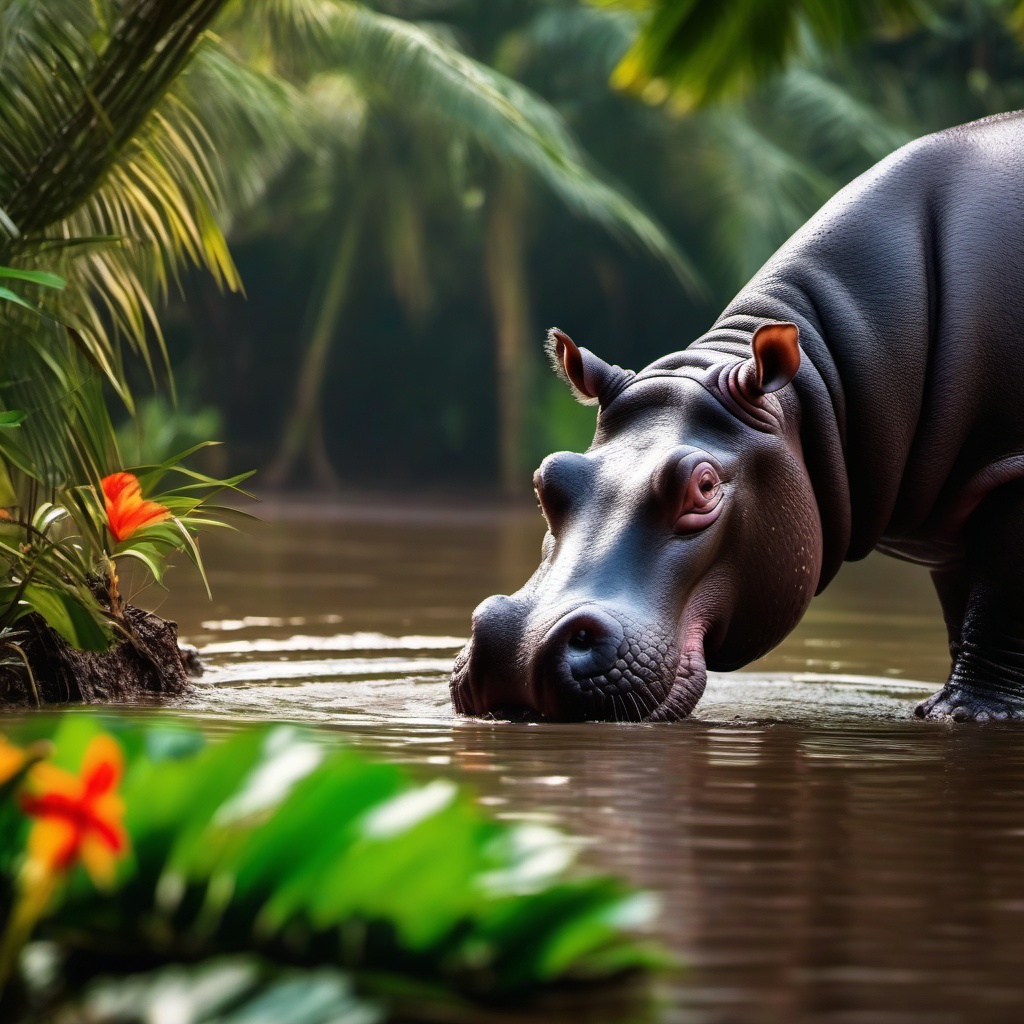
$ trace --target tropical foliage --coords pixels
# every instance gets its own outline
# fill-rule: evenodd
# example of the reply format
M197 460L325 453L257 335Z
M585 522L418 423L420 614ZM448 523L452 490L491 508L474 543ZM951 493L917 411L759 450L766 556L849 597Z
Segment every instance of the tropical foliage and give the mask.
M513 230L523 213L512 197L540 182L572 211L598 224L664 263L688 290L699 289L699 275L662 228L630 198L605 180L582 150L559 112L520 82L462 51L457 34L436 21L417 23L337 0L312 6L299 2L279 5L270 48L264 32L254 31L249 9L220 23L225 36L250 65L272 69L288 85L295 102L288 123L302 125L296 157L268 179L269 196L292 233L298 228L306 248L324 253L304 310L305 351L298 368L293 395L266 478L275 486L289 481L303 460L320 486L336 482L323 437L324 375L336 336L345 336L342 320L356 270L371 258L383 259L394 294L413 321L421 320L431 300L430 208L439 204L459 205L480 182L487 182L487 269L478 282L488 289L501 353L497 376L502 436L502 475L508 490L522 481L523 368L529 361L522 315L523 291L508 288L522 277L522 246ZM253 217L240 217L239 228L252 230ZM254 221L267 225L267 211L258 210Z
M18 667L19 622L35 612L73 645L99 651L122 635L117 561L134 558L159 582L169 553L182 548L198 563L193 530L221 520L206 498L242 479L215 480L179 465L189 452L132 473L147 494L172 473L177 485L154 498L164 512L161 518L125 518L102 486L124 467L107 404L107 394L132 413L131 355L157 380L168 373L156 308L186 264L200 264L229 288L239 284L215 215L219 186L207 152L208 140L180 78L224 0L194 0L172 5L149 1L84 3L73 0L43 5L8 0L0 5L0 105L0 260L5 283L0 290L0 638L8 666Z
M784 68L815 43L833 49L860 42L874 30L895 31L923 17L938 16L929 0L854 0L838 4L809 0L735 0L727 5L708 0L592 0L596 3L647 13L642 31L613 74L614 85L643 95L645 99L662 100L670 93L676 109L687 110L718 100L740 97Z
M17 975L20 952L31 938L53 944L58 988L8 985L4 1020L36 1019L56 1001L81 1000L90 1008L122 1006L120 1019L142 1019L141 1007L164 985L182 990L192 978L197 986L193 1017L197 1024L244 997L272 1003L309 982L308 1020L316 1023L328 997L352 1003L352 1021L376 1018L350 995L352 982L386 1011L435 1019L445 1002L520 997L575 979L591 982L666 963L660 951L630 934L650 918L651 899L607 878L567 874L573 847L562 835L534 826L495 823L448 781L414 783L396 766L371 763L350 748L330 749L312 735L288 727L241 732L214 743L173 722L140 728L77 715L33 720L19 729L19 744L0 742L0 920L7 930L0 951L0 978ZM131 974L158 964L209 961L205 966L164 970L156 976L80 989L83 976ZM292 1023L303 1019L301 1005L286 1017Z
M343 306L317 377L325 454L346 484L400 486L420 481L432 486L496 476L498 328L494 311L502 307L534 349L551 323L615 362L636 367L698 337L773 250L842 185L902 143L930 131L1024 104L1024 69L1014 0L937 0L896 21L883 13L887 5L759 3L758 8L798 18L797 45L780 69L742 77L742 88L693 110L672 104L669 84L646 93L647 103L608 85L656 5L595 5L577 0L468 0L458 4L382 3L389 11L433 19L427 27L457 41L463 51L521 84L554 108L591 159L626 195L636 195L701 272L708 298L692 297L652 261L640 260L584 221L567 216L560 202L479 158L474 147L452 148L458 174L450 176L412 132L392 131L379 109L364 124L385 130L391 166L419 168L395 184L379 171L383 161L351 164L349 182L373 185L372 220L353 264ZM309 311L308 339L340 228L321 219L322 235L299 235L287 203L304 195L286 175L269 198L278 216L233 236L233 250L251 286L248 306L207 297L177 351L205 369L211 383L195 401L219 404L228 435L253 463L271 462L280 447L279 382L296 371L280 339ZM585 446L593 432L593 415L575 408L538 362L522 390L528 466L554 448ZM850 9L861 30L839 37L811 31L800 12L812 6L824 17ZM388 198L401 195L394 208L417 211L415 219L383 216ZM752 5L706 5L711 22ZM744 48L718 50L737 70L744 65ZM407 252L398 288L390 252ZM740 18L736 23L756 48L764 38ZM335 208L344 214L351 189L338 187ZM498 237L505 253L521 252L520 261L493 258ZM245 383L228 393L216 382L227 376ZM426 279L429 292L405 285Z

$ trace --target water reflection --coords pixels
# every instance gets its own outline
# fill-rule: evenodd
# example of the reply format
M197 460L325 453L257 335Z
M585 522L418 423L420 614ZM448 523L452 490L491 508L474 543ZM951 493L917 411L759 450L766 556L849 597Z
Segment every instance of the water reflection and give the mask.
M1024 746L1013 728L966 732L917 723L854 729L587 726L456 728L450 762L506 815L558 821L589 840L584 855L594 863L617 868L662 895L664 937L694 966L676 982L672 1008L663 1019L702 1021L968 1021L1020 1019L998 1014L1024 1005L1020 968L1024 951L1024 831L1022 820Z
M245 718L287 718L317 723L324 742L354 742L375 754L468 783L499 816L559 824L581 837L583 858L652 889L662 899L661 934L692 968L668 980L668 996L656 1019L707 1024L808 1021L832 1024L896 1024L1020 1020L1024 1001L1024 732L1008 726L952 727L909 720L909 708L946 673L944 635L925 573L880 558L852 567L815 605L791 640L744 675L715 678L695 720L676 725L513 725L455 720L446 699L445 672L476 602L488 593L516 589L535 564L540 536L533 515L461 511L459 520L425 510L345 510L301 523L284 521L208 550L218 602L212 610L197 591L176 594L173 608L186 635L208 650L210 685L183 711L218 729ZM553 1019L616 1019L608 1006L556 1011Z

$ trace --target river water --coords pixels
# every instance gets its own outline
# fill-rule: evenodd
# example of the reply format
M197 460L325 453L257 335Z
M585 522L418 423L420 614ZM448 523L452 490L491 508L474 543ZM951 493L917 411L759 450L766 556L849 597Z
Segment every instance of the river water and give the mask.
M400 503L290 504L266 508L266 521L243 534L206 539L212 603L181 568L170 598L143 592L136 599L179 621L183 637L199 646L209 667L199 694L180 711L216 731L250 720L298 721L317 728L327 742L352 742L374 755L411 765L418 774L454 776L500 816L557 825L580 837L586 864L622 874L660 898L657 932L689 968L662 978L656 1021L719 1024L814 1022L834 1024L948 1024L1024 1020L1024 727L999 724L956 726L913 720L912 705L939 685L947 668L943 627L926 572L877 556L846 568L784 645L742 674L714 677L691 720L673 725L509 724L456 719L447 698L447 673L476 603L489 594L517 589L536 565L542 531L537 510L409 501ZM573 1010L571 1020L612 1018L595 1014Z

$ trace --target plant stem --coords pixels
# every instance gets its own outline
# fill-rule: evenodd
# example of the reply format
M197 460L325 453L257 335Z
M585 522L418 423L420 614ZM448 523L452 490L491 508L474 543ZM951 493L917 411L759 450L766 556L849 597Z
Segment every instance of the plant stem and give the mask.
M113 558L108 558L107 562L108 566L108 592L110 603L110 609L111 615L118 619L122 617L121 601L118 589L119 579L116 564Z

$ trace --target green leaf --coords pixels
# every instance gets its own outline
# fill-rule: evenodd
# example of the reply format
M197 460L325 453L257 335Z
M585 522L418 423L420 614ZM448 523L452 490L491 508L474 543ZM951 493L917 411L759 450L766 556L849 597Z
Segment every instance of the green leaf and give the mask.
M17 279L56 289L63 289L67 283L65 279L59 275L44 271L36 271L17 269L5 266L0 266L0 278L6 278Z
M176 1024L329 1024L375 1024L383 1019L381 1011L375 1004L357 996L348 977L337 969L283 970L249 956L188 965L169 965L151 973L116 979L107 978L91 984L79 1007L84 1020L116 1020L121 1024L144 1024L157 1019L172 1005Z
M41 534L47 534L55 524L67 518L69 514L67 509L49 502L43 502L32 516L32 527Z
M18 496L10 478L10 474L7 466L4 460L0 458L0 508L10 507L16 505L18 500ZM0 445L0 450L2 450L2 445Z
M294 728L257 729L190 743L188 727L146 727L124 718L110 723L77 713L52 722L35 715L21 729L34 738L53 734L57 762L74 771L93 736L113 730L125 753L124 798L133 859L121 866L113 891L98 893L83 872L76 872L44 932L73 961L77 951L87 952L92 972L118 973L149 957L198 959L241 954L286 958L293 965L336 969L339 962L380 991L415 992L429 1008L428 989L450 999L531 991L570 978L607 979L625 971L665 965L664 956L631 933L648 922L653 903L616 880L568 875L568 859L541 854L566 840L549 831L543 838L489 819L473 799L445 782L416 783L394 765L374 764L357 751L345 748L325 757L321 738ZM22 837L0 830L0 881ZM542 870L526 869L533 853L547 864ZM203 1009L216 1021L226 1003ZM197 982L192 995L211 991Z
M166 547L161 548L158 544L141 541L137 541L130 546L117 552L117 557L124 557L133 559L141 563L149 572L158 585L163 585L163 576L166 569L166 559L170 549Z
M37 307L20 296L8 288L0 285L0 298L16 304L34 312L38 312Z
M24 588L22 600L25 606L41 615L48 624L75 648L93 651L104 651L110 646L110 636L103 620L78 600L74 593L36 585L30 584Z
M784 69L813 39L829 49L858 42L875 29L892 34L894 29L921 20L928 8L926 0L845 0L841 3L821 3L816 0L688 0L590 0L601 6L649 10L649 15L638 39L613 72L613 85L658 101L670 95L677 110L690 110L724 98L742 96L764 80Z

